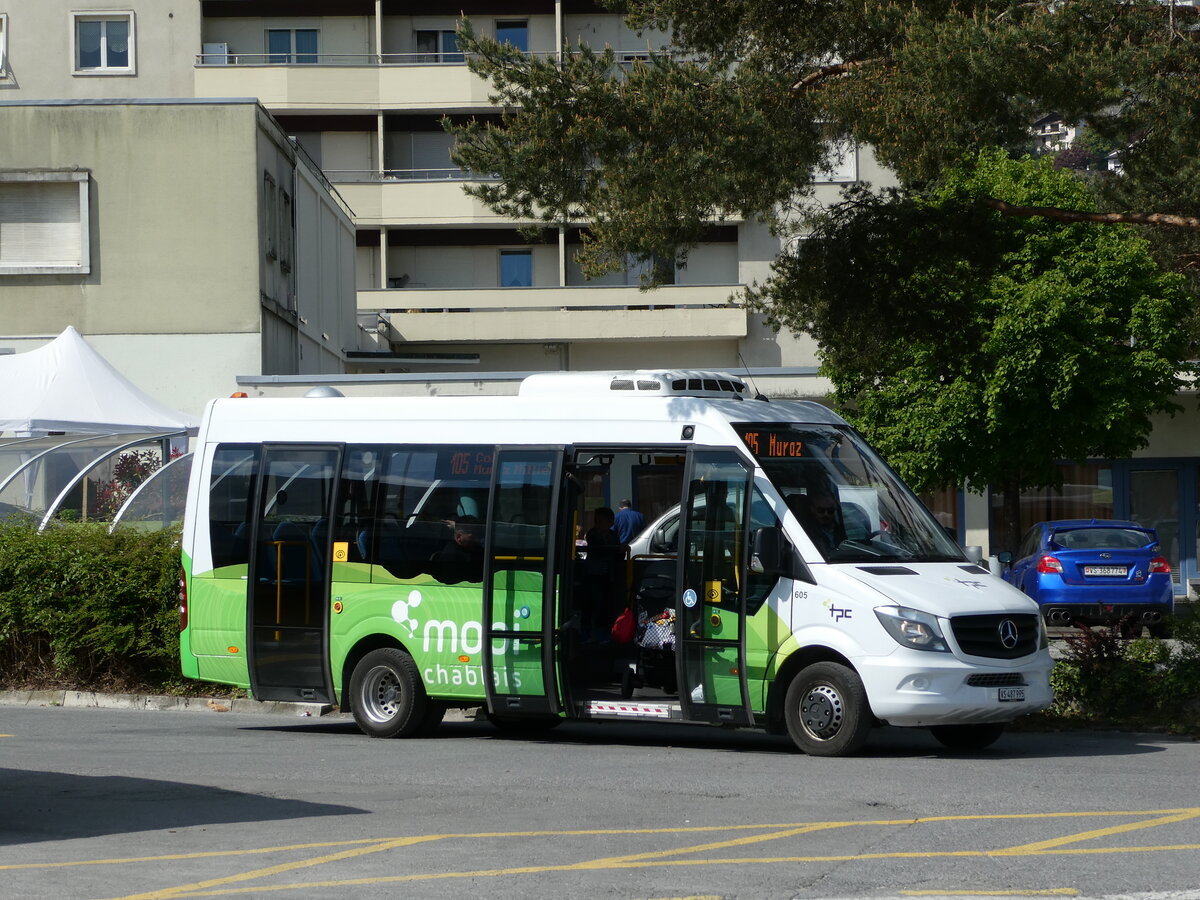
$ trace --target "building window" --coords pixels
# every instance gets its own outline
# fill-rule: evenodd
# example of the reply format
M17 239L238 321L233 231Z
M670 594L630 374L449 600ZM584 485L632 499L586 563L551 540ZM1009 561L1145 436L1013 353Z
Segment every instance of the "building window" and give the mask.
M267 62L273 64L316 64L318 60L318 29L267 29Z
M500 283L502 287L531 287L533 282L532 275L532 251L528 249L521 250L500 250Z
M0 79L8 77L7 39L8 27L8 15L0 12Z
M74 69L75 74L133 74L135 70L135 36L134 17L133 12L73 13Z
M89 230L88 225L89 177L87 172L11 172L0 172L0 274L88 274L90 270Z
M818 183L847 183L856 181L858 176L857 169L857 146L853 141L845 140L840 140L833 143L829 149L828 169L819 170L814 173L813 182Z
M279 211L279 259L281 267L286 271L291 271L293 264L294 236L293 209L292 199L286 191L281 189L279 193L280 202Z
M519 21L496 21L495 26L495 39L500 43L507 43L512 47L523 52L528 52L528 21L521 20Z
M415 62L427 64L434 63L462 63L465 59L464 55L458 51L457 31L449 30L418 30L413 33L416 52Z
M274 178L268 173L264 173L263 216L265 220L266 230L265 256L273 261L278 255L278 215L277 211L278 197L278 190Z

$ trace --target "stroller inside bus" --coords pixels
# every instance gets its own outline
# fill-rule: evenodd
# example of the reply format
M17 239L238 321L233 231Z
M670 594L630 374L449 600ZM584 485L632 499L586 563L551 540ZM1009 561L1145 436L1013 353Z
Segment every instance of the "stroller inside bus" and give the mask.
M631 654L621 662L621 699L630 699L638 688L655 687L670 695L677 692L675 658L676 636L676 617L674 607L674 559L639 559L634 561L635 569L632 610L636 618L636 629L630 646Z

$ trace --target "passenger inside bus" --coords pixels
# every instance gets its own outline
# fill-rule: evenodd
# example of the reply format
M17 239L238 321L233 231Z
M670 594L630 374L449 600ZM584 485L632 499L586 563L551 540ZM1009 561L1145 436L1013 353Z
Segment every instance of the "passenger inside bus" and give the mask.
M481 582L483 575L484 552L482 543L481 524L474 516L464 516L452 523L453 535L443 548L433 554L430 560L434 577L445 584L456 584L464 581Z
M847 538L839 503L832 493L822 489L817 489L806 493L791 494L787 499L787 504L822 555L826 557Z

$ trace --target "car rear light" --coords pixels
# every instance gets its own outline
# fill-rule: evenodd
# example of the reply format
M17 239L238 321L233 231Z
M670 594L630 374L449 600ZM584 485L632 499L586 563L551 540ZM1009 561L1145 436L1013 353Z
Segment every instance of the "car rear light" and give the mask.
M188 622L186 573L181 567L179 578L179 613L180 617L179 628L181 632L187 628Z
M1165 557L1159 556L1150 560L1149 567L1150 574L1159 573L1171 574L1171 567L1169 562Z
M1061 575L1064 571L1062 564L1057 558L1048 555L1039 558L1036 568L1037 572L1043 574L1056 573Z

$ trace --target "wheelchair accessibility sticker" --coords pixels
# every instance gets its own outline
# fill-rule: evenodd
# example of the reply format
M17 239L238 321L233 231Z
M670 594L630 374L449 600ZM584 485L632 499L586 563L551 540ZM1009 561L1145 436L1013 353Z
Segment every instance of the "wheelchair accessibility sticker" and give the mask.
M698 599L695 590L688 588L683 595L683 602L684 606L690 609L696 605Z

